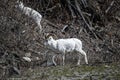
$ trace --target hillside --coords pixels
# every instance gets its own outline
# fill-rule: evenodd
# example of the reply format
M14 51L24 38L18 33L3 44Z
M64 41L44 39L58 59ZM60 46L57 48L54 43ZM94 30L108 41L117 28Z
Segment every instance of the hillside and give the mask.
M27 16L21 13L15 8L16 2L16 0L1 0L0 3L0 79L6 79L10 78L11 79L18 76L19 77L28 78L34 79L43 77L44 80L46 80L44 77L46 76L47 80L48 80L54 77L54 80L59 80L59 79L63 80L76 80L76 78L81 79L82 77L79 76L86 76L85 77L84 79L91 79L90 75L91 76L97 75L101 75L94 78L104 79L101 77L108 76L107 79L114 79L118 80L120 77L119 71L118 67L120 67L119 63L120 59L120 1L118 0L113 1L111 0L90 0L86 3L81 1L85 1L87 0L65 0L67 1L59 0L39 0L35 1L33 0L29 0L23 1L24 5L30 7L35 10L39 12L43 17L41 23L43 31L40 34L39 29L33 20ZM54 54L54 52L50 51L51 52L46 51L48 50L43 44L45 41L45 34L47 33L51 33L56 35L55 39L66 38L70 38L72 37L80 39L83 43L83 49L87 54L88 59L89 61L89 65L84 65L85 63L83 58L81 58L81 65L76 67L75 65L78 58L76 54L67 54L66 57L66 64L65 66L61 66L61 55L56 56L56 62L58 63L58 67L53 66L51 59ZM32 61L28 62L23 59L24 56L29 56ZM76 75L75 76L80 75L74 79L74 77L72 79L71 76L72 76ZM100 71L100 73L94 73L95 71L99 72ZM36 78L33 76L31 76L35 74ZM102 71L99 70L103 69L103 73ZM66 68L68 68L67 70L66 72ZM42 69L42 73L40 72ZM29 74L29 70L31 74ZM92 79L94 80L93 76ZM38 70L38 72L35 71ZM52 74L51 76L49 75ZM112 77L110 76L113 75Z

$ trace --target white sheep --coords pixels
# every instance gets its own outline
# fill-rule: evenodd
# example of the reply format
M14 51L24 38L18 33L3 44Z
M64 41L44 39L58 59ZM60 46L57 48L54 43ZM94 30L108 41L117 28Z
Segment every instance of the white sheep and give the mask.
M33 19L37 25L40 29L41 32L42 28L42 27L40 23L42 18L42 15L40 13L33 9L29 7L25 7L23 3L21 1L17 1L16 5L15 6L16 8L24 14Z
M58 40L52 39L54 38L50 35L47 35L46 39L48 40L44 43L47 47L51 49L57 53L62 53L63 58L62 56L63 62L63 66L65 63L64 64L65 57L65 53L71 52L75 52L74 51L78 53L79 58L77 64L78 65L80 65L80 55L81 57L80 52L83 56L84 54L86 64L88 64L87 55L86 54L82 49L82 44L81 40L80 40L76 38L61 39L56 39ZM54 59L55 59L55 54L52 59L53 63L56 65L57 65Z

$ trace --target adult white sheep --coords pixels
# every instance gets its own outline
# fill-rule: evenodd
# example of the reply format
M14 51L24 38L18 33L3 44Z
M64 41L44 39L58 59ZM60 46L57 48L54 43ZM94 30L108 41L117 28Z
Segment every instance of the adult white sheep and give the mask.
M42 27L40 23L42 18L42 15L40 13L33 9L29 7L25 7L23 3L21 1L17 1L15 7L21 12L34 20L37 25L40 29L41 32L42 28Z
M46 42L44 43L47 47L51 49L57 53L60 52L58 53L62 53L63 65L65 64L64 59L65 61L65 53L71 52L75 52L74 51L78 53L79 58L77 64L78 65L80 65L80 55L81 57L80 52L83 56L84 54L86 64L88 64L87 55L86 54L82 49L82 44L81 40L80 40L76 38L61 39L56 39L58 40L53 39L52 35L50 34L51 35L47 35L46 38ZM52 60L55 65L57 65L54 59L55 59L55 54L52 59Z

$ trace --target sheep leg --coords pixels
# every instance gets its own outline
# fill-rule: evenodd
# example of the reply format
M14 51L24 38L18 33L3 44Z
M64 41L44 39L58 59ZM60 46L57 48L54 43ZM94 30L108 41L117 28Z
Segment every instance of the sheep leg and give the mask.
M40 34L42 31L42 27L39 21L36 22L39 29Z
M83 56L84 54L86 64L88 64L88 61L86 53L81 49L80 51Z
M65 55L64 53L62 57L63 59L63 65L65 65Z
M80 65L80 55L79 53L79 58L77 64L78 65Z
M41 32L42 32L42 28L41 24L39 25L40 31Z
M57 63L55 62L55 58L56 56L55 54L52 58L53 63L56 67Z

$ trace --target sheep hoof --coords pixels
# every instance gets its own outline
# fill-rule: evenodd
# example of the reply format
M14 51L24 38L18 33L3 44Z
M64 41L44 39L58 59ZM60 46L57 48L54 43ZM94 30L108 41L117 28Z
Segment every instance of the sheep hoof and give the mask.
M53 66L58 66L55 64L53 64Z
M77 65L80 65L80 63L77 63Z

